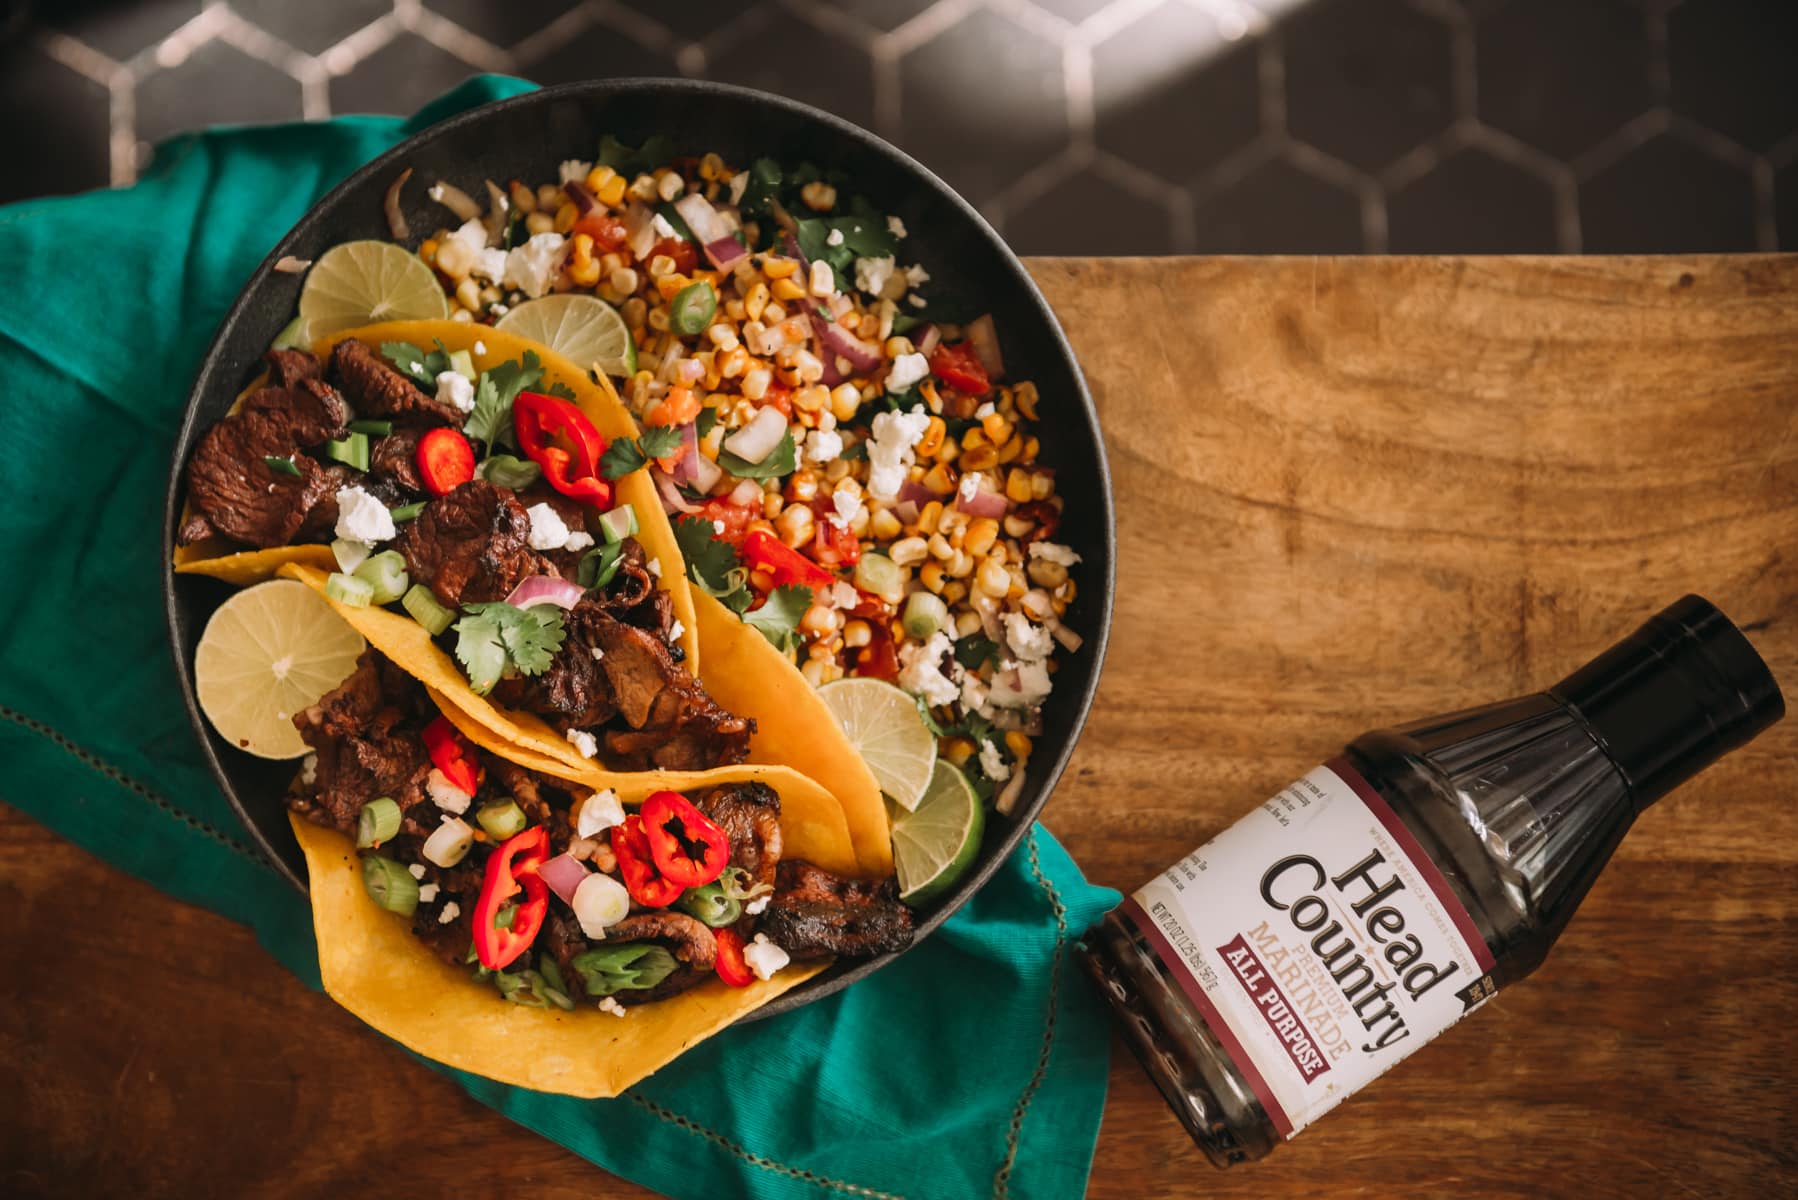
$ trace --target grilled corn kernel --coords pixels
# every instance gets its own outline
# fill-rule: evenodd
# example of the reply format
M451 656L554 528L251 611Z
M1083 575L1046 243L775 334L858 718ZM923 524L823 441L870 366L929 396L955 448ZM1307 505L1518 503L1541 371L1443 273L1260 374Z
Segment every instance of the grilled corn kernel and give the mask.
M934 414L941 414L944 410L944 403L937 391L934 381L927 379L918 385L917 392L924 401L928 411Z
M1020 504L1029 502L1033 496L1030 473L1014 467L1006 478L1004 490L1008 499Z
M1033 421L1037 420L1037 406L1038 396L1036 386L1030 382L1019 383L1013 391L1013 395L1017 410L1028 420Z
M489 285L481 287L480 299L483 305L493 305L500 301L502 294L496 286Z
M1001 564L990 557L982 561L974 581L974 587L979 594L992 598L999 598L1005 596L1009 590L1011 582L1010 575Z
M593 240L588 234L577 234L574 238L568 266L568 273L571 280L579 286L588 287L595 286L600 278L601 263L592 256Z
M1002 528L1007 537L1018 538L1026 536L1036 528L1036 522L1032 519L1015 514L1011 514L1002 519Z
M874 509L870 521L870 533L875 539L886 542L896 538L902 533L902 527L898 519L887 508Z
M777 280L787 278L795 274L800 266L797 260L777 255L765 255L760 268L768 280Z
M1055 588L1068 581L1068 571L1064 565L1039 557L1031 559L1027 568L1027 573L1031 581L1044 588Z
M998 464L998 451L990 446L981 446L964 450L959 459L959 465L964 472L987 470Z
M830 681L825 678L826 663L821 659L808 657L805 663L799 668L802 675L814 688L820 687L825 683Z
M611 178L595 190L596 197L602 204L615 208L623 202L627 188L627 183L621 175L614 174Z
M455 295L458 303L471 311L481 307L479 295L480 289L478 284L470 277L462 281L456 289Z
M961 580L952 579L944 586L942 594L946 602L950 604L957 604L967 596L968 590L966 582Z
M979 632L984 628L980 615L974 612L964 612L955 617L955 630L957 639L964 638Z
M889 549L889 557L895 564L903 567L914 565L923 560L928 552L928 544L923 537L909 536L892 543Z
M981 428L993 445L1002 445L1011 438L1013 430L1012 423L999 413L995 412L982 419Z
M779 517L785 507L784 499L779 492L764 492L762 500L763 516L771 521Z
M937 532L946 536L955 535L957 544L959 544L960 533L968 522L968 518L966 514L955 508L946 508L938 524Z
M925 563L919 570L918 579L921 584L933 593L941 593L947 581L945 572L941 564L933 560Z
M977 557L984 557L990 552L999 532L999 522L992 518L977 518L969 523L963 545L968 553Z
M836 282L830 263L819 261L811 264L810 277L808 281L808 289L813 297L828 299L836 292Z
M718 356L718 372L721 379L733 379L744 375L748 371L751 360L746 351L738 345Z
M624 302L620 309L622 315L628 327L634 330L639 330L643 327L647 314L647 303L642 298L632 297Z
M652 279L658 279L674 272L676 267L674 260L670 256L663 254L657 254L650 259L647 268L649 274Z
M740 389L744 396L754 400L760 400L765 396L772 382L771 372L764 367L756 367L745 371Z
M451 315L451 320L458 322L471 322L473 319L473 314L468 310L461 308L457 308Z
M453 237L443 241L439 246L436 257L436 268L450 278L459 281L467 278L474 261L474 252L462 238Z
M831 460L825 467L825 479L829 482L835 484L853 484L854 480L847 479L852 465L848 461L839 457Z
M657 292L664 301L670 300L691 282L683 275L676 271L655 277L655 284Z
M564 235L571 231L577 219L577 213L573 203L563 203L556 210L553 220L553 231Z
M1006 732L1004 738L1006 746L1016 761L1021 764L1027 762L1030 757L1033 747L1032 739L1020 731L1013 730Z
M707 338L716 349L728 352L738 349L740 344L738 334L730 325L723 323L714 323L707 328L705 332Z
M526 232L533 236L545 233L554 232L555 226L554 217L551 213L540 211L528 213L525 219Z
M816 498L818 490L818 477L816 472L808 468L796 472L789 477L786 487L787 495L790 502L808 504Z
M946 466L939 462L930 467L925 473L922 481L924 486L939 495L948 495L956 490L956 479L954 473Z
M917 444L916 451L919 455L934 455L946 438L946 425L942 418L933 416L929 420L923 435Z
M1024 447L1024 439L1020 436L1015 434L997 451L997 462L1002 465L1009 464L1019 459Z
M816 180L802 187L801 200L806 206L816 212L826 212L836 205L836 188L821 181Z
M537 209L552 216L557 208L565 198L562 188L556 184L544 184L539 186L536 192Z
M760 321L770 297L770 290L765 283L758 281L749 288L742 302L745 317L752 321Z
M865 620L853 619L846 622L843 629L843 640L846 647L860 647L868 645L871 640L871 628Z
M670 169L666 169L656 177L656 194L661 200L671 202L679 197L684 190L684 182L678 173Z
M784 301L793 301L803 298L806 294L805 289L793 278L783 278L775 281L772 287L773 298Z
M895 359L915 352L913 344L909 339L901 335L896 335L887 340L884 347L887 357Z
M1036 460L1040 451L1039 441L1034 435L1024 439L1023 447L1017 459L1026 464L1033 464Z
M943 740L939 750L940 754L953 765L959 767L964 765L973 757L975 750L974 742L967 738L958 736Z
M725 166L720 156L715 153L708 153L700 160L700 172L701 178L707 181L716 181L724 179L726 175Z
M831 394L831 413L837 421L846 423L854 419L861 402L861 395L853 384L841 384Z
M823 637L837 632L840 619L835 610L815 604L807 609L800 623L801 630L814 637Z
M1053 476L1048 474L1036 474L1032 480L1032 492L1034 500L1045 501L1054 496L1055 485Z
M936 559L947 562L953 558L957 552L948 540L940 533L935 533L928 539L927 546L930 553Z
M524 186L520 181L514 180L509 183L507 191L509 200L514 210L528 215L538 208L535 191Z
M424 240L419 249L419 258L428 265L435 265L437 253L441 243L434 238Z
M925 504L920 511L916 524L918 531L926 535L934 533L940 520L944 507L940 501L932 500Z
M785 507L778 515L775 522L777 534L785 545L796 548L810 540L814 532L814 519L811 510L802 503L794 503Z

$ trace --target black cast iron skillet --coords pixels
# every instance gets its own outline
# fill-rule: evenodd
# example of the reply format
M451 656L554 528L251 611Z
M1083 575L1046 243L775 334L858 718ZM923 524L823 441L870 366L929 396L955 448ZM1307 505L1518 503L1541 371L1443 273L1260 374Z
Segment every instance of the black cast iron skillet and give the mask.
M425 130L362 168L318 202L258 267L226 316L199 370L177 443L168 486L164 547L169 559L181 508L183 469L197 437L219 419L259 367L259 358L295 311L302 278L272 270L285 254L311 260L344 240L389 237L382 206L384 192L400 169L414 167L403 208L415 240L455 219L425 197L429 183L443 179L478 197L486 180L554 181L561 160L592 157L603 134L633 145L655 133L671 138L680 154L718 153L735 165L768 156L790 168L806 161L846 172L855 191L903 220L909 234L902 247L905 262L920 261L934 277L926 295L964 299L970 316L989 310L995 318L1009 378L1035 380L1041 394L1041 461L1054 467L1065 506L1059 539L1080 553L1076 600L1064 620L1086 640L1079 653L1063 656L1022 794L1010 816L992 815L976 867L955 889L917 916L920 941L967 901L1019 842L1065 767L1095 692L1107 640L1114 581L1114 520L1107 464L1091 397L1059 326L1025 270L981 217L935 175L882 140L832 115L775 96L708 82L658 79L594 82L549 88L473 109ZM296 764L254 758L222 740L197 707L191 671L196 642L214 608L230 594L225 584L170 572L165 579L165 604L183 698L213 774L257 843L296 887L305 888L302 859L281 801ZM771 1002L748 1020L783 1012L832 993L897 957L889 955L838 967Z

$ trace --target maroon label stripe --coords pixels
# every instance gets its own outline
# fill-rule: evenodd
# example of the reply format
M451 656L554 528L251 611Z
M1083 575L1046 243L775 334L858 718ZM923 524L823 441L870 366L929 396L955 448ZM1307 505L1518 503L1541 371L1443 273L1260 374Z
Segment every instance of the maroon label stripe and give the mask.
M1206 1024L1223 1045L1226 1052L1248 1081L1254 1094L1283 1138L1292 1137L1292 1123L1248 1053L1203 989L1189 967L1153 919L1133 897L1127 897L1120 910L1133 921L1149 940L1188 998L1199 1012Z
M1494 969L1495 959L1490 948L1444 876L1410 830L1386 802L1349 763L1345 757L1337 757L1324 765L1351 788L1399 845L1409 862L1429 887L1459 932L1483 971L1488 973Z

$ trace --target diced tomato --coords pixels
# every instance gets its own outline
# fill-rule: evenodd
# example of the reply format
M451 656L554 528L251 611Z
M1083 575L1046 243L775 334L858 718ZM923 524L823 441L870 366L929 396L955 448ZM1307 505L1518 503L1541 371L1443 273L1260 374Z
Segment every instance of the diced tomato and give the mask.
M706 501L700 508L699 518L713 524L715 538L735 545L741 542L749 523L760 515L760 510L730 504L724 497ZM723 527L721 533L717 527L720 522Z
M855 675L872 677L890 681L898 680L899 671L896 650L890 633L885 623L871 623L871 639L868 645L861 650L859 659L852 671Z
M984 395L991 390L991 383L970 342L942 344L930 355L929 366L932 372L947 385L974 396Z
M835 508L820 499L814 503L815 529L811 557L827 568L854 564L860 560L861 548L859 540L848 528L838 526L833 519L836 515Z
M815 589L828 586L835 581L835 576L798 551L788 547L770 532L756 531L746 535L739 544L739 556L751 569L768 572L776 586L790 584Z
M655 243L648 258L652 259L658 255L665 255L673 260L677 273L688 274L695 270L698 264L698 251L692 243L678 238L663 238Z
M602 212L594 211L579 219L572 228L575 234L587 234L605 251L616 251L625 245L627 238L626 226L622 220Z
M771 383L763 397L761 403L775 408L790 420L793 412L792 400L793 389L776 382Z

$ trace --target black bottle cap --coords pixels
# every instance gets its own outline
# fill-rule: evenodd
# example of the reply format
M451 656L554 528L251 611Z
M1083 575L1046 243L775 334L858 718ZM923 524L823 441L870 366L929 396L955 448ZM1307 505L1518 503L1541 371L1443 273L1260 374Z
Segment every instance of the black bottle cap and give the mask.
M1746 638L1720 610L1699 596L1689 594L1653 617L1636 631L1551 688L1551 694L1580 713L1630 785L1639 811L1728 752L1742 746L1785 715L1784 699L1766 664Z

